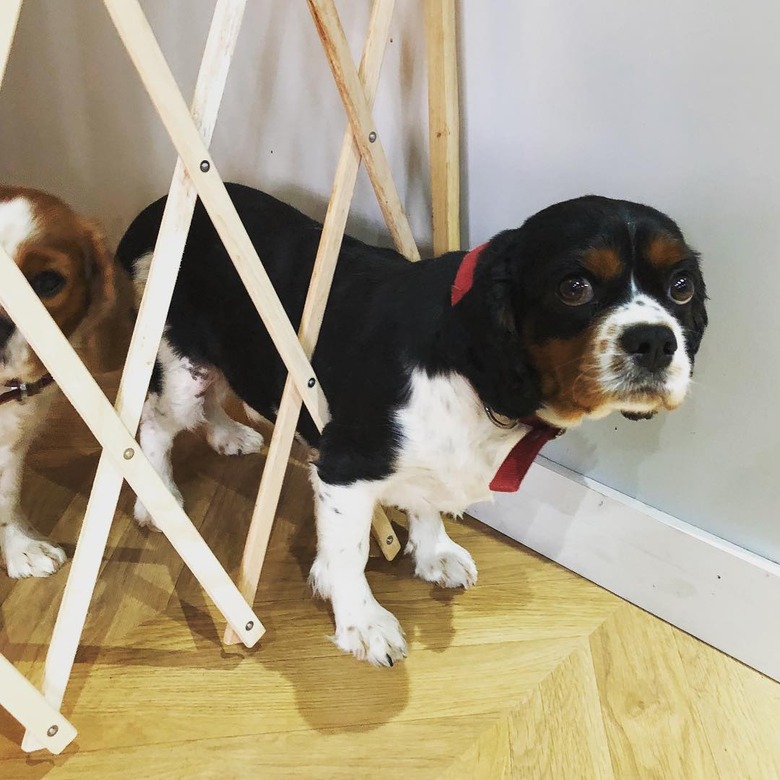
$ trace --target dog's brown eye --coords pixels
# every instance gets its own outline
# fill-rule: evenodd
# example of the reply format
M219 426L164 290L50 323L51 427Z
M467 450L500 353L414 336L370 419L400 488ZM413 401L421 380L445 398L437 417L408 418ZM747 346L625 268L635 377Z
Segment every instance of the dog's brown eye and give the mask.
M669 289L669 297L675 302L682 305L690 302L694 295L695 288L692 278L686 273L681 273L672 278Z
M65 284L66 280L60 273L49 269L37 274L30 282L32 288L40 298L49 298L53 296L61 290Z
M591 301L594 295L592 285L586 278L579 276L570 276L563 280L559 285L558 294L562 302L570 306L577 306L585 304Z

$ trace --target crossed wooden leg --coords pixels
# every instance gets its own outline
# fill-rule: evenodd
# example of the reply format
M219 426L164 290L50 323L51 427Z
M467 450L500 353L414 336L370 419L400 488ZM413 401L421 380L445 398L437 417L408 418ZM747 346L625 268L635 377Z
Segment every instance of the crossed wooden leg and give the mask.
M361 157L364 161L387 223L399 251L411 259L420 258L371 115L394 8L394 0L375 0L359 71L354 66L333 0L307 0L309 7L343 100L350 122L343 140L333 187L298 335L308 356L315 347L337 263ZM301 405L294 384L288 379L284 389L267 460L244 551L239 578L239 588L250 604L255 597L277 506ZM400 549L395 532L378 507L373 520L374 535L386 557L394 557ZM238 637L228 625L223 640L228 644L237 643ZM387 532L378 532L379 527L385 527Z
M119 471L153 516L157 525L166 536L227 620L241 635L248 647L256 643L262 633L262 626L220 564L145 456L93 378L29 285L21 271L5 251L0 250L0 302L110 458L112 467Z
M0 653L0 705L4 708L44 747L52 753L59 754L76 736L76 729L44 697L4 656Z
M196 197L199 193L290 373L283 396L242 565L241 590L251 601L254 595L302 402L321 429L328 418L327 404L308 360L317 338L344 231L359 162L362 156L389 227L400 251L413 260L419 257L370 114L393 9L394 0L376 0L360 72L353 66L333 0L307 0L352 124L344 139L337 175L298 341L207 152L246 0L218 0L196 91L192 120L137 0L103 0L180 155L172 185L139 318L114 411L6 254L0 252L0 300L102 445L102 455L47 662L45 691L48 702L62 702L123 478L127 480L229 622L229 640L254 645L264 629L133 440L170 299ZM0 9L0 81L6 62L22 0L13 0ZM398 552L398 542L384 514L375 517L375 533L389 558ZM25 711L25 749L55 746L49 725L47 741ZM76 735L64 718L57 726L62 748ZM20 678L38 696L37 691L12 667L1 666L0 681Z
M76 730L6 658L0 653L0 706L5 709L31 733L40 744L53 753L59 753L75 738ZM22 0L8 0L0 5L0 86L2 84L20 13Z
M242 559L238 588L251 604L256 593L301 407L301 399L293 382L288 378L283 393ZM348 127L343 140L333 187L299 331L300 340L307 355L311 355L315 347L337 263L360 162L360 153L352 131ZM377 86L395 0L376 0L373 7L368 34L360 67L360 77L367 95L372 103ZM400 549L395 533L385 517L374 518L375 537L387 556L389 547L395 555ZM224 638L225 643L234 644L240 639L228 625ZM375 533L379 523L386 524L387 532Z
M288 370L315 424L322 430L328 418L327 402L315 375L243 225L239 218L213 162L195 127L168 66L137 0L104 0L104 4L185 167L195 184L198 193L261 318ZM391 529L385 518L381 531L374 531L379 536Z
M136 431L163 330L197 194L180 160L176 167L163 220L119 390L116 407L119 418L130 431ZM123 480L122 474L113 467L105 450L101 456L82 528L46 659L43 690L49 701L60 705L66 688L91 599ZM195 91L193 113L206 144L210 142L246 0L219 0L216 7ZM30 751L42 745L33 734L27 733L22 747ZM257 641L264 631L260 622L254 617L243 623L244 632L251 621L257 629L251 639Z

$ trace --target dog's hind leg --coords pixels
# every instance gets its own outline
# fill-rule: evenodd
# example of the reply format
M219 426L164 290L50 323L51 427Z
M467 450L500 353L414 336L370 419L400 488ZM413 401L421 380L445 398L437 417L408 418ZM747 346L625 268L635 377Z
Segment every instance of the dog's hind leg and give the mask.
M183 499L173 479L171 460L171 450L176 436L183 430L193 430L204 422L204 407L206 395L217 374L211 367L199 365L176 353L164 338L157 358L160 375L159 389L151 391L144 405L140 426L139 440L144 453L180 504L184 504ZM140 500L136 500L134 515L139 525L157 529L150 515Z
M310 581L315 593L331 601L336 625L333 641L339 648L375 665L391 666L406 656L406 645L401 627L394 615L380 605L372 593L364 572L368 557L372 513L376 499L376 490L371 482L357 481L347 485L331 485L323 482L313 467L312 480L315 496L317 535L317 555L311 570Z
M208 442L213 449L220 454L227 455L242 455L260 452L264 442L262 435L250 427L233 420L224 410L223 403L227 395L228 387L224 378L220 377L207 389L204 401L204 420Z
M462 547L453 541L447 534L440 514L432 509L422 512L409 512L409 537L405 552L413 556L415 563L415 575L424 580L449 588L463 587L467 588L475 584L477 579L477 570L472 556Z

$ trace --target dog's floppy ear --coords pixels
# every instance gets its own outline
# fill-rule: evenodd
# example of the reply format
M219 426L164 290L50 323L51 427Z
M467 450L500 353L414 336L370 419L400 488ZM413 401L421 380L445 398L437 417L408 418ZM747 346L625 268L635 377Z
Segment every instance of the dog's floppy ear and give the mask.
M125 359L133 324L133 305L134 299L132 283L126 271L121 267L107 247L104 237L96 224L84 223L85 229L82 248L84 255L89 288L90 304L82 324L84 358L94 371L111 371L121 366Z
M473 287L458 304L471 347L467 355L471 370L467 374L484 403L497 413L514 419L529 416L535 413L541 405L541 386L537 371L533 366L522 336L523 279L522 274L523 259L522 246L518 229L498 234L481 251L475 270Z

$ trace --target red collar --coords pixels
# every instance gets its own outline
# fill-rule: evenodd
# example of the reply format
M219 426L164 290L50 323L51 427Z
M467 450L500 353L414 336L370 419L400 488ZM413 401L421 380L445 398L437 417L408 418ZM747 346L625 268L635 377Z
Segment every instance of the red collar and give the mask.
M517 421L525 425L530 429L513 448L500 467L490 484L490 490L498 492L516 492L534 460L546 443L562 434L564 430L553 426L535 416ZM472 287L476 265L481 253L488 244L485 243L468 252L461 262L451 289L451 305L455 306ZM488 416L493 419L492 415L488 410Z
M499 468L489 486L492 491L499 492L516 492L534 460L546 443L564 433L564 429L557 428L535 416L519 420L522 424L529 426L529 430L510 452Z
M451 305L455 306L471 288L473 284L474 274L476 264L481 253L488 243L484 243L467 253L461 262L451 289Z
M4 384L5 390L0 393L0 405L13 401L24 402L28 397L36 395L55 382L50 374L46 374L35 382L27 383L17 379L11 380Z

